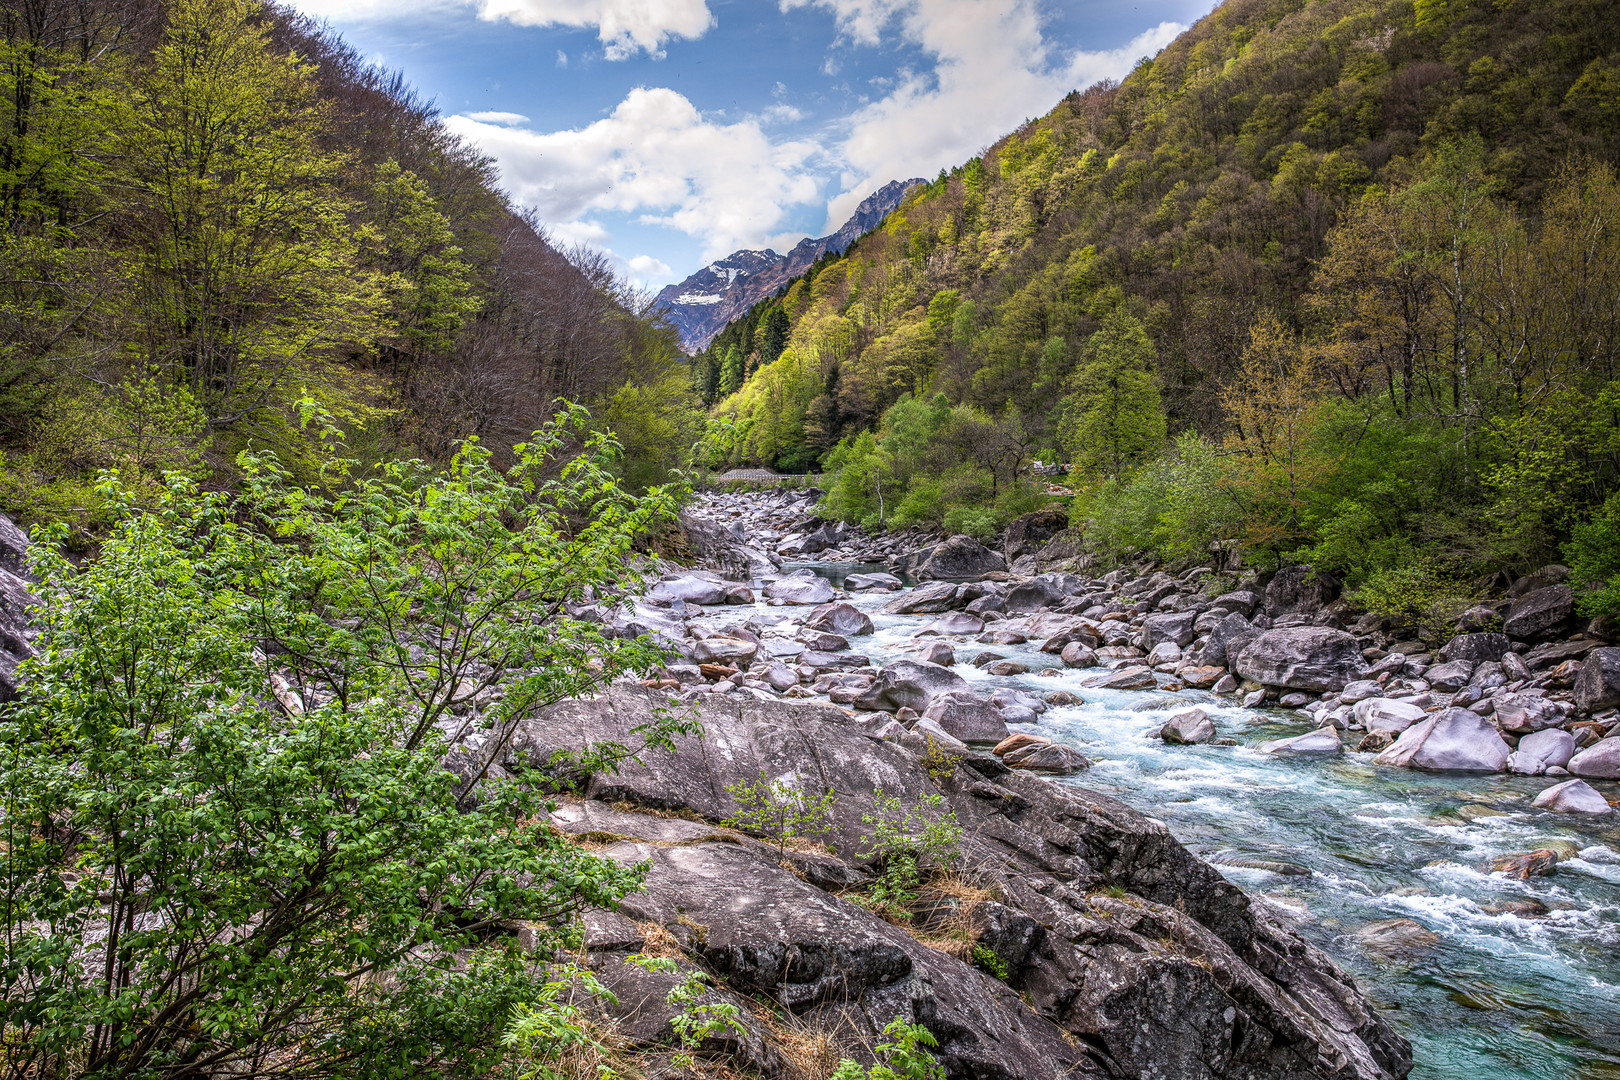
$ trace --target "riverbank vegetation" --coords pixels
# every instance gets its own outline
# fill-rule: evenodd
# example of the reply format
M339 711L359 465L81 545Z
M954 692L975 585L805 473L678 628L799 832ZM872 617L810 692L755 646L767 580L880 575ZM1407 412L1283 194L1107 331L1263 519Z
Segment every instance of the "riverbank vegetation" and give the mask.
M369 65L336 35L299 15L252 0L42 0L0 12L0 503L27 521L65 519L88 529L101 525L93 479L105 467L153 490L163 472L178 470L215 489L237 482L236 453L271 450L304 480L318 477L322 451L301 426L297 402L307 399L336 420L354 453L372 463L417 456L444 463L464 437L478 437L501 458L549 418L559 397L582 403L617 428L625 448L620 474L643 486L666 479L674 450L691 446L699 421L672 331L614 273L604 255L553 248L537 222L498 192L492 163L455 138L399 77Z
M740 357L732 365L747 376L717 410L741 423L732 460L829 471L827 515L871 525L931 524L985 536L1048 497L1030 463L1063 462L1070 517L1104 558L1149 551L1170 559L1208 560L1214 543L1269 561L1309 561L1359 582L1416 568L1432 584L1574 559L1583 581L1617 581L1614 521L1620 484L1620 112L1615 111L1620 31L1597 3L1435 4L1367 0L1227 2L1123 82L1089 88L914 194L878 230L749 315L756 328L785 312L790 328L778 358ZM750 339L741 333L716 339L728 351Z

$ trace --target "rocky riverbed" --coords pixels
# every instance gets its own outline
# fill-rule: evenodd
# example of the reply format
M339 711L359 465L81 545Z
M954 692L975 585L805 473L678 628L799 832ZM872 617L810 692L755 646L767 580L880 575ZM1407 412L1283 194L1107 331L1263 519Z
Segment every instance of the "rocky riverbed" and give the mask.
M1296 568L1273 575L1200 567L1172 575L1156 567L1092 575L1074 538L1051 519L1018 523L999 552L964 538L870 537L813 520L811 500L801 492L706 499L690 518L695 560L717 570L670 573L628 617L640 629L662 633L684 653L655 690L738 716L802 697L864 738L916 758L943 750L980 770L975 784L1119 800L1153 817L1249 895L1268 922L1317 947L1335 985L1349 987L1326 953L1350 967L1396 1028L1416 1043L1417 1076L1599 1076L1619 1065L1620 828L1613 810L1620 773L1620 652L1573 616L1573 595L1554 567L1517 584L1500 605L1466 613L1460 634L1437 652L1357 616L1331 579ZM1362 1027L1356 1039L1383 1071L1400 1070L1386 1040ZM1075 1036L1106 1040L1095 1017L1078 1025L1036 1002L1039 1011ZM1208 1075L1253 1075L1233 1062L1204 1062ZM1135 1060L1142 1070L1193 1076L1151 1056ZM1052 913L1021 908L1049 933ZM1297 1062L1269 1075L1321 1072ZM1024 863L1016 874L1052 874L1051 867ZM1132 892L1146 902L1186 903Z

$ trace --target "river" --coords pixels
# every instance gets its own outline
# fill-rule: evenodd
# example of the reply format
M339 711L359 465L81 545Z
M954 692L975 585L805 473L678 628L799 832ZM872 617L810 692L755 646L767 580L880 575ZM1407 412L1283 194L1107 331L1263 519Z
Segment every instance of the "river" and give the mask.
M1264 860L1304 867L1309 875L1218 866L1229 879L1292 916L1300 932L1350 970L1414 1046L1414 1080L1620 1080L1620 812L1598 818L1533 811L1529 801L1551 781L1502 775L1435 774L1372 766L1370 754L1348 753L1324 760L1265 755L1248 748L1265 739L1301 733L1315 726L1287 710L1246 710L1206 692L1103 691L1083 686L1099 669L1037 675L1058 662L1038 645L990 646L946 637L957 649L957 671L980 693L1008 685L1042 695L1061 689L1080 695L1083 705L1050 708L1036 725L1011 725L1075 746L1094 762L1092 769L1062 781L1109 794L1166 823L1184 844L1206 858ZM851 644L879 665L907 654L916 630L935 616L884 614L895 594L853 593L850 601L872 617L876 632ZM1167 713L1196 702L1238 746L1168 746L1155 736ZM1483 871L1491 857L1540 848L1563 840L1581 855L1559 862L1554 874L1522 881ZM1357 937L1358 928L1393 917L1414 920L1437 936L1427 944L1382 955ZM966 661L986 649L1027 663L1030 675L992 677ZM863 566L803 563L836 583ZM1612 799L1615 784L1597 784Z

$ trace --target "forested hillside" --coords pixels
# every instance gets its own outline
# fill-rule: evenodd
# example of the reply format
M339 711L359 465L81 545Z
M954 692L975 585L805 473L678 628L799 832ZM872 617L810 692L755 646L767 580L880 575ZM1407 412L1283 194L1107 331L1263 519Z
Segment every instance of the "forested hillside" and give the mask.
M787 324L775 363L766 337L743 368L759 367L719 410L740 420L735 458L839 472L826 509L850 521L932 522L983 534L1041 499L1021 477L1032 459L1071 461L1078 497L1070 511L1096 548L1205 558L1211 541L1236 539L1269 556L1307 557L1357 578L1414 565L1441 577L1548 562L1615 488L1620 460L1620 195L1612 168L1620 149L1620 23L1601 1L1230 0L1119 85L1092 86L911 196L879 231L748 315L756 328Z
M132 483L178 468L212 484L230 483L238 450L266 448L307 471L316 468L317 443L300 424L317 410L336 420L351 452L373 460L416 455L443 461L459 438L479 435L500 452L547 420L558 396L586 403L630 443L624 467L633 483L657 479L696 421L672 334L615 275L603 257L551 247L536 223L497 193L492 164L453 136L400 78L370 66L334 34L295 14L246 0L30 0L0 7L0 211L5 217L0 246L0 502L29 520L62 516L92 525L90 484L99 468L118 467Z

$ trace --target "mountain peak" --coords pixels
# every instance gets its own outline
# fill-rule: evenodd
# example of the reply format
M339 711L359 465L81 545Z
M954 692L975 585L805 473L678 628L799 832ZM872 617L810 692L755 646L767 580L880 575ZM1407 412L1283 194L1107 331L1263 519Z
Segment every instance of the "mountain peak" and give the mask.
M825 237L803 239L785 256L771 249L738 251L714 261L681 282L665 287L656 297L680 333L681 347L692 354L706 347L728 323L806 269L827 252L843 253L855 240L878 225L900 203L908 191L923 180L892 181L866 197L839 230Z

